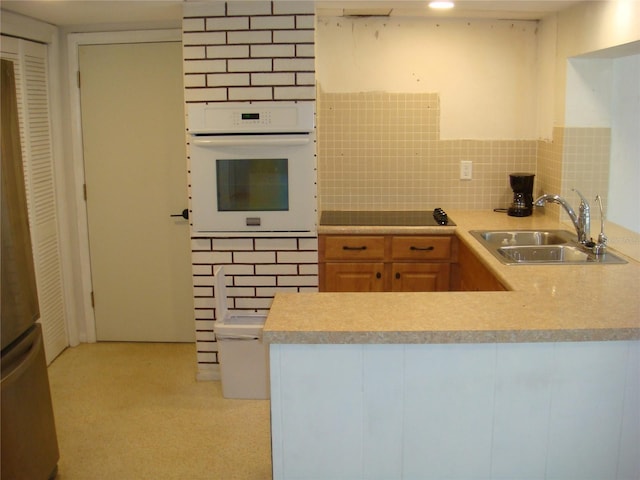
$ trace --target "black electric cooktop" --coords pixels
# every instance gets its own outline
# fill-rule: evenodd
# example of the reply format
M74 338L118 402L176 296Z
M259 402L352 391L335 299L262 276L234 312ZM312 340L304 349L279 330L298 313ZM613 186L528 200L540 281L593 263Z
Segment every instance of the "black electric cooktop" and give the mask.
M320 225L329 226L455 226L455 223L449 219L445 212L441 209L417 211L323 211L321 215Z

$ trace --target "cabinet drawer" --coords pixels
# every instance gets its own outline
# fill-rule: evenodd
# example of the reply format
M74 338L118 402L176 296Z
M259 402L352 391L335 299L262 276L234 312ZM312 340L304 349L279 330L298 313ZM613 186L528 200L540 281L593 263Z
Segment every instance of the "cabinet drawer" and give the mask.
M392 260L446 260L450 258L451 254L451 237L447 236L394 236L392 239Z
M324 260L384 260L384 236L326 236L324 239Z

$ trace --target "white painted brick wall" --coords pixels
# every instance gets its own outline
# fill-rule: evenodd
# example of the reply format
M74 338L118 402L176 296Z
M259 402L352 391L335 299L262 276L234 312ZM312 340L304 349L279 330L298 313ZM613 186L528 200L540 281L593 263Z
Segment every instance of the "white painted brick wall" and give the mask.
M318 238L295 238L287 237L265 238L224 238L220 237L206 238L197 237L191 240L192 247L194 298L196 325L196 337L199 371L207 371L217 367L217 344L215 340L213 319L217 318L215 311L215 296L213 276L214 266L223 265L225 269L228 302L229 308L258 313L267 313L276 292L310 292L318 290Z
M294 16L267 16L265 17L252 17L250 20L250 25L252 29L264 29L268 30L281 29L296 29L296 20Z
M236 1L227 3L227 15L267 15L271 14L271 2L267 1L250 1L238 2Z
M288 85L290 86L296 84L295 74L291 73L252 73L251 76L251 83L254 85Z
M315 23L313 2L238 1L232 2L214 2L194 5L187 2L184 7L183 36L185 101L189 103L203 102L316 100L315 82L313 78L315 67L314 31ZM248 77L238 76L240 72L251 73Z
M188 2L184 3L183 42L185 101L191 103L242 101L314 101L316 96L315 86L314 1L245 1L221 2ZM198 370L198 379L219 379L217 349L214 332L215 309L214 304L213 270L216 265L225 265L229 308L261 313L267 313L276 292L317 292L318 278L317 253L317 238L241 238L195 237L191 239Z

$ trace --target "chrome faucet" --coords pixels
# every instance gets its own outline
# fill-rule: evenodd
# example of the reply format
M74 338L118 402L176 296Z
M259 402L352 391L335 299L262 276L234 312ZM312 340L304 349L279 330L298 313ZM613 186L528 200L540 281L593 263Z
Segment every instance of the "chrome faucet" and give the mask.
M590 235L590 207L585 197L577 190L573 189L580 197L581 201L579 207L579 212L577 215L575 212L566 200L555 194L545 194L536 199L533 205L541 207L544 206L545 202L560 204L565 210L569 216L576 230L578 238L578 242L582 245L591 247L592 241Z

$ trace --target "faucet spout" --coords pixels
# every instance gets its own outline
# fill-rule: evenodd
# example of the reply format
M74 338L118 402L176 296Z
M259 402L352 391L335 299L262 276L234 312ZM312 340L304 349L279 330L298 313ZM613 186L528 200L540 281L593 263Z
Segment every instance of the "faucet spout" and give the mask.
M584 244L590 241L590 211L589 206L582 194L576 190L573 190L581 197L581 201L579 210L579 214L577 214L565 199L555 194L545 194L536 199L534 203L535 206L542 207L547 203L556 203L560 205L564 208L571 220L576 230L579 243Z

